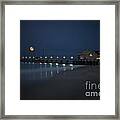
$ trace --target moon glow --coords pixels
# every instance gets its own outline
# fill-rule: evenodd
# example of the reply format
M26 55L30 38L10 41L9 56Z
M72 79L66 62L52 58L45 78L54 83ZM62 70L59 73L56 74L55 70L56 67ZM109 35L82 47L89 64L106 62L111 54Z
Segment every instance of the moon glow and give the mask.
M29 47L29 51L32 52L36 51L35 50L34 47L30 46L32 47Z

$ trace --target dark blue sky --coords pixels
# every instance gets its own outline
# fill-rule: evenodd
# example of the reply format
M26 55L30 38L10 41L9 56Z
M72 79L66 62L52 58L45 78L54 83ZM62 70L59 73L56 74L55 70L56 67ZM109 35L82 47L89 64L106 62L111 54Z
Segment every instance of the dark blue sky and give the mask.
M40 56L44 54L45 56L48 55L76 55L83 51L84 50L99 50L100 48L100 21L98 20L21 20L20 23L20 46L21 56ZM31 46L35 48L35 51L33 52L29 52L28 49Z

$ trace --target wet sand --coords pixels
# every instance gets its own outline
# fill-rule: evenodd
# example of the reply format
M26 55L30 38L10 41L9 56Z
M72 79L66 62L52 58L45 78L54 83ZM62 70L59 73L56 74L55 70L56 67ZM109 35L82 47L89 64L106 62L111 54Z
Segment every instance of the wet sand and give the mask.
M50 78L47 80L33 80L29 81L25 80L21 80L20 93L20 99L23 100L98 100L101 98L98 96L85 96L85 93L88 91L92 91L90 90L86 90L86 81L90 81L92 83L99 84L100 80L100 69L99 65L94 66L90 66L86 65L88 66L82 66L84 67L77 68L72 71L65 71L55 76ZM95 91L99 92L99 89L95 89L97 90L92 90L93 93Z

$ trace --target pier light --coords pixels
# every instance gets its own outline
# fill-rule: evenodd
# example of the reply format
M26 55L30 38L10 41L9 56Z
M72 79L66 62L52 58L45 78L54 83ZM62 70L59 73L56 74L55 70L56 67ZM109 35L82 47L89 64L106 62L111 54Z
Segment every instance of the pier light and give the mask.
M93 56L91 53L88 55L92 57Z
M73 59L73 56L69 57L72 59Z
M65 66L65 64L63 64L61 65Z
M52 65L52 63L50 63L48 64Z
M24 56L21 58L24 59Z
M82 57L80 57L80 59L85 59Z
M27 59L27 55L25 58Z
M63 56L64 59L67 57Z
M35 58L33 55L33 60Z
M97 58L95 59L99 59L101 58Z
M43 64L41 62L38 64Z
M47 58L47 56L44 57Z
M46 65L48 63L43 63Z
M74 65L72 64L68 65L71 67Z
M41 55L40 58L42 58Z
M52 59L54 57L51 56L50 58Z
M34 64L34 62L31 63Z
M31 58L30 56L29 58Z
M56 63L56 66L58 66L58 63Z
M57 55L57 60L59 58Z

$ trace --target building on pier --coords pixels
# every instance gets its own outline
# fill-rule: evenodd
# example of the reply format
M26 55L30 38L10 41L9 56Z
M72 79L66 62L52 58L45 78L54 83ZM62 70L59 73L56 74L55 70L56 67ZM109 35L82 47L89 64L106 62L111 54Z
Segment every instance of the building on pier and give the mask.
M100 59L100 52L98 51L87 50L85 51L84 51L78 55L78 59L81 60L93 60Z

